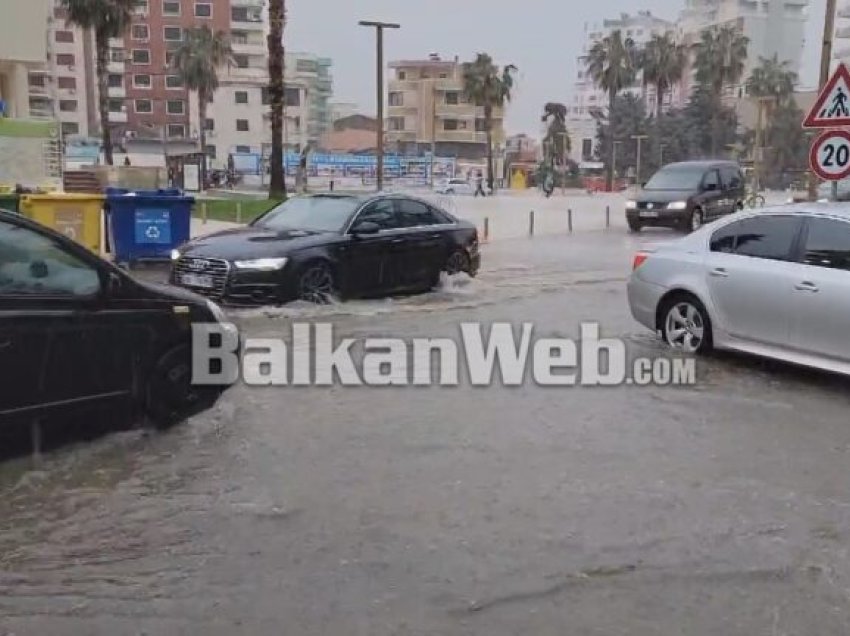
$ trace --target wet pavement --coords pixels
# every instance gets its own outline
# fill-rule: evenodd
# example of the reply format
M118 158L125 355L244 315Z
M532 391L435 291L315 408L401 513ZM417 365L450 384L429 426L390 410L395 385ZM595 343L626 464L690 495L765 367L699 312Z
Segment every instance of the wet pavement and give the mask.
M544 388L529 382L520 388L233 388L214 410L166 433L127 432L49 454L35 468L28 459L0 464L0 635L294 634L425 635L439 634L846 635L850 624L850 400L845 379L737 356L721 355L699 361L696 387ZM332 320L340 336L454 336L461 321L533 321L538 335L576 336L581 320L600 320L605 335L626 337L632 355L661 355L665 350L629 316L623 288L635 248L675 237L659 229L634 238L619 229L489 243L479 279L448 282L432 294L398 299L234 312L234 319L251 335L288 335L291 321Z

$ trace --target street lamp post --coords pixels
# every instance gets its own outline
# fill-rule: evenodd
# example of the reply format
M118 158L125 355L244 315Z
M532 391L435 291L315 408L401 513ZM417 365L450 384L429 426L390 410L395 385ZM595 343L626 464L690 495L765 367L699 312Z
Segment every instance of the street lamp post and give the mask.
M664 164L664 150L666 146L665 144L660 144L659 149L659 166L663 166Z
M636 140L637 144L636 169L636 185L640 184L641 180L641 145L643 140L648 139L648 135L632 135L630 138Z
M383 188L384 166L384 54L383 41L384 29L400 29L400 24L372 21L359 21L360 26L375 28L376 32L376 71L377 119L376 146L376 164L377 190L381 192Z
M617 154L617 146L621 144L621 141L613 141L612 156L612 172L615 179L617 175L617 168L616 164Z

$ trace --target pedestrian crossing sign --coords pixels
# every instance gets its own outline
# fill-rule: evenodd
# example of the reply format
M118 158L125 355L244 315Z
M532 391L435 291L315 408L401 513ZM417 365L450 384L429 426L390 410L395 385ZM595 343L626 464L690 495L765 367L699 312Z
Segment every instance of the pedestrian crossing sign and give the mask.
M814 104L803 123L803 128L830 128L844 126L850 126L850 72L842 62L821 90Z

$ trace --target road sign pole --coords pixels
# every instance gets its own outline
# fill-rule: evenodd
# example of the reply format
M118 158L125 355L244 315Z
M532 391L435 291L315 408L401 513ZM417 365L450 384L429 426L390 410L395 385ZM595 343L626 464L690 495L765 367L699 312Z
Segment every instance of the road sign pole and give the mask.
M820 64L819 88L822 92L828 81L832 56L832 48L835 29L835 21L837 0L827 0L826 4L822 42L822 48ZM814 171L809 173L809 200L815 200L817 196L817 187L815 175ZM833 198L836 198L837 188L837 183L833 190Z

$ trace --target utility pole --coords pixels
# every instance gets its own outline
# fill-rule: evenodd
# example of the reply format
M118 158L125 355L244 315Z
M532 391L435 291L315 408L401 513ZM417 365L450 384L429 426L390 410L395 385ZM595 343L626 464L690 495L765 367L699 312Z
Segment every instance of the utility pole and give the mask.
M616 179L617 175L616 163L617 153L617 146L623 142L617 141L612 141L612 171L614 179Z
M360 26L375 28L376 32L376 72L377 120L376 145L376 154L377 164L376 168L377 186L378 191L383 190L384 166L384 48L383 44L384 29L400 29L400 24L371 21L359 21Z
M431 189L434 185L434 170L436 147L437 110L437 81L435 78L432 82L432 115L431 122L432 130L431 143L430 170L429 178Z
M641 182L641 147L643 140L648 139L648 135L632 135L630 138L636 140L637 144L636 169L636 185L639 185Z
M666 146L665 144L660 144L659 149L659 167L663 167L664 163L664 150Z
M836 11L836 0L826 0L826 5L820 65L819 89L823 89L829 79L831 63ZM817 180L814 172L809 172L809 199L814 201L817 197ZM832 198L836 198L837 190L837 182L832 181Z

